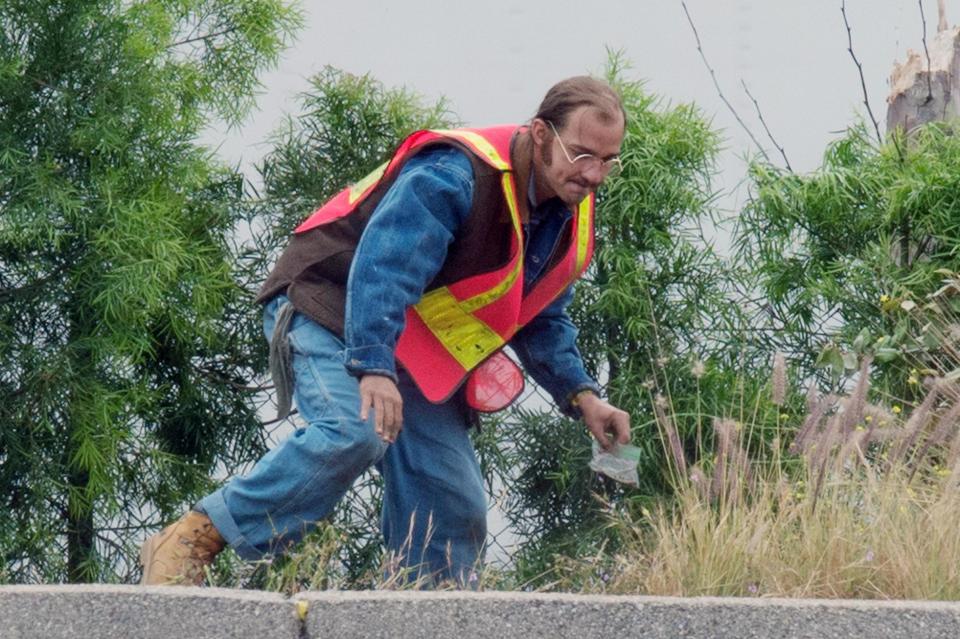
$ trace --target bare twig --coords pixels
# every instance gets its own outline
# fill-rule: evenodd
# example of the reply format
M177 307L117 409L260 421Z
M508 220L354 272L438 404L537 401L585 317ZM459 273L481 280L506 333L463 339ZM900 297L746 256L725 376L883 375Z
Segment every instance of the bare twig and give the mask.
M705 65L711 76L714 85L720 98L753 142L767 162L769 163L770 159L765 150L751 131L725 96L719 84L715 73L713 69L710 65L705 55L697 30L691 17L685 2L680 1L694 35L697 43L697 49Z
M848 36L848 51L857 67L864 97L864 104L875 129L878 142L882 144L882 137L880 132L878 123L873 113L870 105L864 77L862 65L854 53L852 46L852 33L845 9L845 0L842 0L841 7L841 11Z
M918 6L919 6L923 29L922 40L927 63L927 78L928 93L923 105L929 104L933 99L932 90L931 67L931 61L928 48L926 36L927 30L927 26L923 6L923 0L918 0Z
M946 15L945 0L938 0L938 12L939 16L938 21L938 32L947 31L949 27Z
M758 102L749 90L745 82L741 78L741 83L744 90L755 106L758 118L771 142L780 153L784 160L787 170L793 171L785 152L784 148L776 141L767 125L763 116Z
M233 32L238 29L235 27L230 27L217 32L206 34L201 36L191 37L170 44L165 48L170 49L196 42L210 40Z

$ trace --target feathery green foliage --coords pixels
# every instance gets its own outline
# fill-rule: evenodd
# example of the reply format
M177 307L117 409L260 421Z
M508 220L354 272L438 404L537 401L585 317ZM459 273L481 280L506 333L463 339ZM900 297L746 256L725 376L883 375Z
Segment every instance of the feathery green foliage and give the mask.
M855 386L849 395L811 393L803 419L789 425L789 448L774 446L747 455L741 445L757 424L713 421L730 443L706 466L693 469L676 481L676 496L646 510L616 513L610 523L625 541L619 551L588 562L580 558L564 562L555 573L561 588L597 592L684 596L751 596L955 600L960 592L960 576L955 559L960 550L956 530L960 522L960 454L958 386L939 369L924 380L923 401L911 408L887 402L870 388L871 356L861 360ZM954 324L958 318L954 312L941 308L926 313L936 325ZM956 367L956 350L939 362Z
M934 123L911 133L909 140L898 133L878 147L863 126L855 126L827 149L821 169L803 177L758 162L751 167L753 197L742 213L736 240L740 259L757 278L756 285L767 301L753 319L758 327L768 328L768 348L787 351L806 373L812 371L821 347L830 339L838 344L822 353L819 364L827 364L836 375L856 367L853 352L870 352L891 371L892 378L901 380L907 324L894 312L905 299L920 299L940 286L941 268L954 272L960 268L960 173L956 170L960 156L960 142L950 126Z
M137 569L129 560L140 529L153 526L210 486L208 475L222 463L228 467L257 449L257 420L245 389L254 372L242 325L226 320L245 294L234 282L230 237L242 202L242 178L218 164L195 140L202 127L215 115L235 123L251 104L257 73L274 62L298 20L298 13L281 0L169 0L133 3L116 0L11 0L0 4L0 297L0 507L3 511L0 539L5 578L15 581L127 581Z
M301 98L301 115L290 119L273 135L273 147L259 167L265 190L261 211L269 230L267 251L272 261L276 251L284 246L290 233L311 211L348 185L361 179L390 157L401 140L418 129L455 126L455 117L450 113L444 100L425 106L417 94L405 89L387 88L368 75L355 75L327 66L323 71L310 79L311 87Z
M555 555L585 556L614 541L605 526L607 506L596 498L598 494L615 506L623 500L641 502L668 489L671 465L658 437L652 399L662 393L688 402L675 408L682 415L693 416L695 401L719 401L730 394L732 376L711 364L704 380L690 368L710 356L719 364L737 359L743 348L726 337L739 325L739 309L728 302L730 283L722 262L698 237L699 227L709 213L713 196L709 181L719 140L699 111L691 105L664 105L627 76L621 55L611 55L607 77L621 93L627 114L627 128L622 150L623 174L602 187L598 195L595 262L577 286L571 316L580 330L578 344L590 371L605 384L611 402L631 413L635 444L642 448L639 490L626 490L589 470L590 438L582 424L524 406L499 421L498 426L508 444L504 483L513 488L506 512L524 543L516 559L520 582L544 583ZM680 437L692 447L700 425L692 417L679 423Z

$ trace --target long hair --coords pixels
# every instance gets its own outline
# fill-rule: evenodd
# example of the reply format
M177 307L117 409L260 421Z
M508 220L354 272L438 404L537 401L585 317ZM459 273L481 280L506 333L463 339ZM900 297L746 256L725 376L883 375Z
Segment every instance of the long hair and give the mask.
M608 122L616 121L618 112L626 123L626 114L619 94L605 81L589 76L575 76L558 82L549 89L539 107L535 117L551 122L560 130L564 127L570 113L582 106L591 106L596 108L601 119Z

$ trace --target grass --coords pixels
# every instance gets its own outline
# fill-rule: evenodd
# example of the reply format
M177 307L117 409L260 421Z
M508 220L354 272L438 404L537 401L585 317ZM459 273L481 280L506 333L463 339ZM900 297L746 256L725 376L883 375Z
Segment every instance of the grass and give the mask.
M809 394L806 414L789 443L776 439L759 454L746 455L752 427L726 419L714 419L715 452L698 451L701 462L676 472L676 497L651 510L618 514L610 521L625 542L614 556L558 561L556 586L587 592L687 596L748 596L960 600L960 386L939 376L926 379L927 395L904 413L898 403L888 407L869 403L870 358L864 358L857 383L848 396ZM675 438L665 429L662 435L667 449ZM773 387L782 396L775 372Z
M699 596L706 595L847 598L957 599L960 594L960 576L956 560L960 555L960 494L944 480L908 480L909 470L900 468L878 476L873 469L860 473L839 473L824 484L817 507L805 493L807 482L765 481L756 494L715 504L705 500L694 489L683 492L674 506L659 509L644 522L624 521L617 523L630 541L613 561L609 579L600 590L611 593Z
M668 393L651 396L665 454L672 465L674 495L655 506L627 502L611 506L610 525L621 542L614 551L604 547L587 557L557 557L548 574L537 575L541 590L643 595L960 600L960 315L938 303L934 321L914 317L934 348L915 352L907 384L918 398L914 402L897 401L870 387L873 360L865 355L847 395L809 391L799 418L786 420L786 362L775 356L769 397L745 402L734 411L738 419L696 415L696 449L683 449L676 424L692 416L674 414ZM290 593L305 589L374 588L455 588L458 584L435 584L392 569L388 556L358 579L343 572L346 535L328 526L281 560L260 570L260 577L246 583ZM516 571L480 569L469 586L479 589L529 589ZM712 423L712 438L700 431Z
M664 443L675 466L676 496L654 508L613 512L610 523L623 541L616 552L577 558L558 558L544 589L590 593L690 596L750 596L960 600L960 385L940 378L928 378L926 396L914 407L903 412L868 402L870 360L864 360L859 381L849 395L809 395L806 414L788 442L776 438L764 448L749 422L713 419L715 449L692 456L700 461L687 467L687 457L672 448L678 445L673 420L662 401L659 415ZM327 524L281 559L269 565L226 566L231 578L219 585L243 585L284 592L353 588L406 589L449 589L458 584L438 584L392 568L388 557L359 579L343 572L344 533ZM479 589L523 589L508 571L483 569L468 587Z
M784 439L752 432L762 420L713 419L714 449L690 455L681 452L668 402L660 400L657 412L664 446L674 464L676 495L655 507L612 511L610 524L622 541L614 554L602 550L593 557L557 558L544 590L591 593L687 596L748 596L960 600L960 384L938 376L926 379L927 394L911 408L870 403L870 358L864 358L857 383L848 395L809 393L805 416L792 428L783 428ZM325 525L280 560L261 566L232 562L222 573L232 577L218 583L286 592L352 588L407 589L451 589L458 584L438 584L397 569L385 555L379 566L358 577L344 573L343 552L349 540L332 525ZM481 569L468 586L477 589L524 589L507 570ZM774 406L783 401L781 373L774 373ZM688 466L687 457L700 460Z
M409 536L399 555L384 551L358 560L349 556L355 548L347 532L332 522L321 522L303 541L277 557L250 562L244 561L230 549L220 554L207 574L207 583L212 586L273 591L291 595L304 591L337 590L411 590L506 589L507 577L497 568L479 566L464 577L463 583L451 579L439 580L430 573L428 565L421 566L406 560L403 554L410 546Z

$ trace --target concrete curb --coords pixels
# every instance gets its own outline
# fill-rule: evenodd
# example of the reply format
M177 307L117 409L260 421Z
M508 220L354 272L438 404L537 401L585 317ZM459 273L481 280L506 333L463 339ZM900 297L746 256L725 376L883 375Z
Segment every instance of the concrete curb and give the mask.
M280 594L226 589L91 585L87 586L0 586L0 636L4 639L246 639L300 639L302 625L295 613L294 603Z
M753 599L731 598L678 598L489 592L485 593L330 593L301 594L308 603L307 637L367 638L490 637L526 638L530 637L623 639L628 637L720 639L829 638L865 637L891 639L960 638L960 603L883 601Z
M366 638L502 637L521 639L531 637L624 639L630 637L716 639L750 638L793 639L867 636L881 639L960 638L960 603L934 602L642 597L493 592L315 592L287 598L275 593L208 588L154 588L98 585L90 586L0 586L0 637L15 639L103 638L184 639L257 639ZM299 616L306 609L305 622Z

